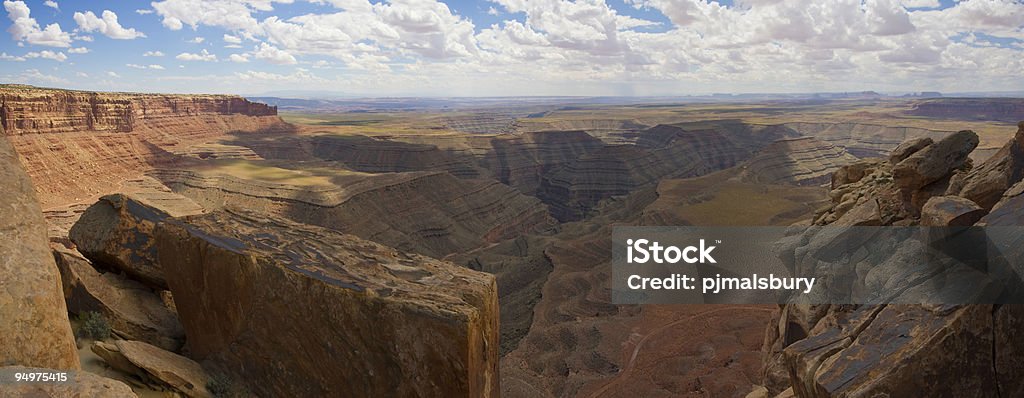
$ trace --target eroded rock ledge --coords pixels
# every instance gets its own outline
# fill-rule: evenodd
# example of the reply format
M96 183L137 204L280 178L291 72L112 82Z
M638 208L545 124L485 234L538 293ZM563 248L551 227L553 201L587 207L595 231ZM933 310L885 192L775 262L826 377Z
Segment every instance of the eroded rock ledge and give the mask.
M419 255L410 255L349 235L236 209L227 209L204 215L168 220L158 225L155 231L159 256L187 336L187 347L194 358L233 373L255 393L267 396L408 396L485 397L498 395L498 309L495 277Z

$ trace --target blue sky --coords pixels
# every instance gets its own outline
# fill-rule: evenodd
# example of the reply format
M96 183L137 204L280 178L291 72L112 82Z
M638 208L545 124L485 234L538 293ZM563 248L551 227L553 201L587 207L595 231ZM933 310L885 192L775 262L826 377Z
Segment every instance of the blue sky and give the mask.
M0 44L0 74L5 82L94 90L173 92L221 92L251 94L286 91L313 91L360 96L634 95L681 95L719 92L902 91L1024 90L1024 3L1018 0L833 0L829 1L583 0L508 0L480 1L392 0L386 2L359 0L165 0L150 2L118 1L5 1Z

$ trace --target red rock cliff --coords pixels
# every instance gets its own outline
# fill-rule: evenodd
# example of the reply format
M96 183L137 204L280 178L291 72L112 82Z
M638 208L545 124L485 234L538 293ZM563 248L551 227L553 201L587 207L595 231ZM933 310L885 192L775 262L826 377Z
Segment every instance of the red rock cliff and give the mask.
M90 201L102 195L114 192L122 182L157 167L178 161L178 155L194 145L216 141L230 133L249 132L288 127L277 115L277 107L251 102L238 96L224 95L179 95L124 93L103 93L39 88L20 85L0 85L0 122L36 187L43 208Z
M89 131L130 132L151 127L157 119L216 115L277 116L277 107L251 102L238 96L220 95L178 95L123 93L104 93L36 88L28 86L2 86L0 90L0 121L8 135Z

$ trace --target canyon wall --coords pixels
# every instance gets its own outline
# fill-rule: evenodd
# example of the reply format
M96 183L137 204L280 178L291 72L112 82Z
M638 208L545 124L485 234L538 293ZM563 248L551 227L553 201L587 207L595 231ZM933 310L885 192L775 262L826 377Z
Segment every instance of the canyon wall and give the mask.
M19 155L27 173L32 177L43 208L87 201L113 191L123 182L155 167L173 162L177 153L184 152L191 146L209 141L231 132L277 130L288 128L277 115L277 108L228 95L176 95L121 93L103 93L39 88L19 85L0 85L0 123L5 129L5 134Z

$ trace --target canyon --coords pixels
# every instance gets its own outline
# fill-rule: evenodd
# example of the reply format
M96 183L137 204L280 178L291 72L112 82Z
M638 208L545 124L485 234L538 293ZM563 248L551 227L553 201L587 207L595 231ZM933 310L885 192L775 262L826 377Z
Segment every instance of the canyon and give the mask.
M9 364L100 373L101 383L204 397L208 385L180 384L182 374L201 382L230 379L236 392L258 396L388 395L443 396L746 396L749 392L807 397L904 393L914 373L901 367L924 357L922 372L948 374L940 344L966 343L966 333L995 332L978 343L1008 347L970 363L1003 363L973 378L1014 392L1021 387L1004 380L1019 371L1007 358L1017 347L1006 327L1019 323L1014 310L968 307L941 310L750 305L616 305L611 301L611 230L618 225L899 225L920 223L1003 224L1017 217L1023 145L1013 139L1012 100L999 115L950 113L942 99L896 101L852 100L809 103L554 106L532 104L442 112L378 110L374 113L278 114L277 108L230 95L175 95L82 92L9 85L0 87L0 124L10 148L2 163L16 185L26 218L9 221L34 246L16 257L34 260L33 270L51 270L24 288L47 293L32 316L55 325L44 339L66 347L46 358L29 346L16 353L0 352ZM70 322L85 313L98 313L108 320L112 335L76 352ZM916 327L906 316L930 320L910 342L885 353L894 359L876 366L850 359L865 355L881 358L877 348L900 330ZM888 383L873 385L865 379L874 370ZM99 366L79 364L98 356Z

